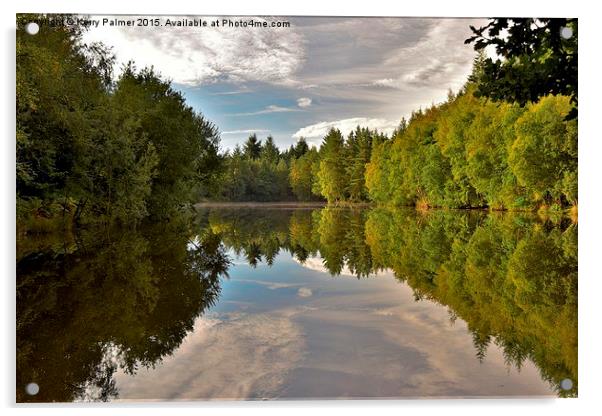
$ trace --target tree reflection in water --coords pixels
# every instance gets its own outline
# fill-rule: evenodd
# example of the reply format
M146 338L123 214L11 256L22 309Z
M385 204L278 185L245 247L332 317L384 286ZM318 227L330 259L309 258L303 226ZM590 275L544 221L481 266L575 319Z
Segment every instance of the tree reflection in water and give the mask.
M153 366L179 346L186 334L192 330L195 318L216 302L220 292L220 277L225 276L229 263L218 236L204 232L195 244L190 242L186 233L167 225L160 225L137 230L97 230L83 231L76 236L34 236L18 242L17 261L17 401L40 401L109 400L117 396L113 375L119 366L131 374L141 367ZM28 396L23 387L30 382L35 382L41 387L37 396Z
M529 214L434 210L425 213L409 209L365 209L325 208L320 210L285 211L281 210L214 210L206 214L211 231L221 233L224 243L256 263L263 259L269 263L274 255L276 245L288 251L301 262L319 253L325 266L332 275L339 275L345 267L358 278L368 277L383 269L391 269L397 278L412 287L416 300L426 299L448 307L452 321L458 317L466 321L473 337L476 358L484 361L487 347L491 342L501 347L508 365L520 368L528 358L539 367L542 378L549 381L560 397L572 397L577 395L577 226L564 219L555 221L543 220ZM564 378L573 380L573 388L567 391L559 386Z
M194 229L187 225L159 225L133 230L86 230L77 234L34 236L18 239L17 256L17 401L109 400L118 396L113 374L120 368L131 374L144 367L153 367L177 349L197 318L216 302L220 293L220 278L226 275L230 263L226 249L243 256L252 267L262 262L272 264L280 250L286 250L301 262L320 254L325 267L335 277L345 268L358 278L367 278L386 268L413 289L416 300L429 300L448 307L451 321L459 317L466 322L474 340L476 360L486 360L487 345L493 343L502 349L507 364L520 368L528 359L534 362L541 374L561 396L577 396L577 226L571 223L542 221L530 215L448 211L419 212L403 209L222 209L201 210ZM39 395L27 396L23 386L32 381L40 385ZM559 383L567 377L573 381L572 390L562 390Z

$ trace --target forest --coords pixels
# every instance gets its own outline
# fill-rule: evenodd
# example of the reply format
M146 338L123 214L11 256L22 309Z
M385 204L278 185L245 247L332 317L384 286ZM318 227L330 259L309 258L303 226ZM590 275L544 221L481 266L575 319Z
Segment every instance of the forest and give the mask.
M17 63L16 80L16 155L17 223L29 223L30 227L45 230L54 226L53 219L62 219L65 225L94 222L132 224L148 218L158 221L169 218L197 199L197 195L210 187L219 165L219 132L216 126L186 104L181 94L151 69L138 69L130 62L116 79L112 72L114 58L103 44L84 45L81 41L81 30L77 27L42 25L39 35L31 36L18 29L16 48ZM23 16L18 24L22 27L32 17Z
M151 68L138 69L132 61L116 76L113 72L114 58L109 48L101 43L83 44L79 27L42 26L40 36L31 36L17 30L16 151L17 223L24 228L41 231L54 228L58 218L63 226L93 222L135 224L148 219L160 222L202 201L324 201L329 204L372 203L376 205L459 208L486 208L494 210L539 210L576 215L578 202L577 181L577 20L569 19L523 19L493 19L483 28L471 28L476 55L472 72L461 91L448 93L447 101L414 111L390 136L359 126L345 137L338 129L331 129L316 149L303 138L286 150L279 149L273 136L261 141L255 134L231 151L220 150L220 129L187 104L179 91ZM503 59L489 59L483 50L492 45ZM18 22L19 28L36 16L21 15ZM571 28L571 37L564 39L560 34L563 27ZM510 35L503 39L498 34L505 29Z

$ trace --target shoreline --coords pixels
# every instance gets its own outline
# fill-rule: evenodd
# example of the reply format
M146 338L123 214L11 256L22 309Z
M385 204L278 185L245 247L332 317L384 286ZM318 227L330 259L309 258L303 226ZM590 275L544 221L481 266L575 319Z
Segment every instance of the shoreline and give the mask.
M242 201L210 201L206 202L199 202L194 204L194 208L296 208L294 209L303 208L315 208L328 206L327 202L315 201L317 202L298 202L294 201L270 202Z

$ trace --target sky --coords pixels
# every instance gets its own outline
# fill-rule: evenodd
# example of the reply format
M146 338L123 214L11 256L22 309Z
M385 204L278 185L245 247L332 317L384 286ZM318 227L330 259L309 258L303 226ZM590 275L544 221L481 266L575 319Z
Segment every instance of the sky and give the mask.
M403 117L408 117L413 111L444 100L449 89L459 91L470 72L475 53L471 45L465 45L464 40L470 36L469 25L480 26L486 21L477 19L407 18L296 17L228 17L233 22L244 21L290 22L290 27L165 27L166 19L193 19L193 17L162 17L160 27L111 27L107 25L89 29L84 35L84 42L101 41L111 47L116 57L116 73L126 61L133 60L138 68L153 66L162 76L171 80L175 88L181 91L189 104L217 125L221 133L221 145L225 150L244 142L252 132L263 140L270 134L282 150L304 136L310 144L318 145L330 127L338 128L346 135L359 124L390 134ZM223 17L197 17L210 23Z

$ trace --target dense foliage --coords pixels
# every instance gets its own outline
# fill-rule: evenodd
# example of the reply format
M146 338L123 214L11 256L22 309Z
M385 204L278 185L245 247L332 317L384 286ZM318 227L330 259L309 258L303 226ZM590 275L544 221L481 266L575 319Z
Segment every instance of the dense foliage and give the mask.
M61 216L78 221L94 221L132 223L149 216L159 219L166 218L198 198L198 194L209 188L219 162L217 129L185 103L184 98L151 69L136 70L133 64L128 65L117 79L112 76L113 58L108 50L100 44L86 45L82 43L80 29L42 24L39 34L31 37L22 30L22 23L41 18L36 16L21 16L18 23L16 48L17 76L16 98L17 150L17 219L41 222L46 218Z
M257 139L256 135L251 135L244 145L243 149L236 147L232 152L225 155L223 169L219 177L219 185L211 196L215 198L233 201L272 201L287 200L292 198L288 180L289 170L286 158L281 155L271 136L267 138L266 143L262 145L261 141Z
M371 155L373 143L379 143L386 140L386 136L378 132L358 126L356 130L351 132L346 140L338 129L331 129L324 139L319 149L309 146L303 137L283 153L275 145L273 139L270 135L263 144L253 133L247 140L242 148L238 147L225 155L224 168L219 181L220 185L217 193L210 196L217 199L235 201L269 201L288 200L307 201L326 200L333 203L344 201L368 201L368 193L365 183L365 169Z
M488 24L480 28L470 27L474 35L464 43L474 43L475 50L483 50L489 46L494 46L498 59L486 58L476 95L504 101L517 102L522 105L536 101L540 98L550 94L560 94L569 96L575 105L569 118L573 118L577 116L578 47L577 18L496 18L490 20Z
M544 205L560 208L577 203L577 120L566 121L565 117L571 109L570 99L565 96L548 96L524 107L513 104L488 102L474 97L472 93L474 86L469 85L465 91L442 104L413 114L406 128L402 129L391 139L374 148L366 176L366 182L370 198L376 202L400 205L419 205L431 207L490 207L494 209L532 209Z

